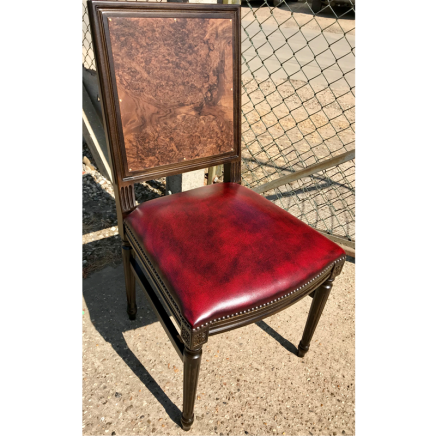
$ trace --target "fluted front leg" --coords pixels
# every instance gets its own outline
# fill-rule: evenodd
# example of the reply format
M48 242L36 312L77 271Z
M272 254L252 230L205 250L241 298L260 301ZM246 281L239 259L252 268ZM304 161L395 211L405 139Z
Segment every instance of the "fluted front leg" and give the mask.
M316 291L314 296L312 302L301 341L300 342L298 348L298 356L303 358L309 349L312 338L322 313L333 285L333 280L329 279L321 285Z
M135 278L130 263L132 254L132 247L128 243L123 241L122 249L122 253L124 268L125 281L127 301L127 312L130 320L135 320L137 311L136 299L135 290Z
M183 411L181 421L183 430L188 431L191 427L194 421L194 407L199 374L202 353L202 349L196 350L191 350L185 347L183 357L184 366L183 381Z

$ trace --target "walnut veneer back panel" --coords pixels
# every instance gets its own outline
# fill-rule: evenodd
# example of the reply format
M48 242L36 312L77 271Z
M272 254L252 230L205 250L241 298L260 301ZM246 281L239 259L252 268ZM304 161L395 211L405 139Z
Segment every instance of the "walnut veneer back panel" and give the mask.
M231 152L234 148L234 134L233 49L232 20L223 18L118 17L112 16L108 22L110 39L128 171L134 172L188 160Z

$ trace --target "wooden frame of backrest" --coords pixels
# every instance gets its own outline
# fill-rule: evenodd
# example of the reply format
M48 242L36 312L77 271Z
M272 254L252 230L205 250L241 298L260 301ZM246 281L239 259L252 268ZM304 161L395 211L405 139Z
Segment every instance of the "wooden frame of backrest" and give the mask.
M99 80L100 99L102 103L103 117L113 176L114 189L120 233L123 239L122 221L135 208L134 183L224 164L224 181L240 183L241 169L241 95L240 83L241 69L240 63L241 53L241 43L240 28L241 18L239 5L204 4L157 3L101 1L89 0L88 5L93 42L95 49L96 63ZM216 155L206 156L133 172L128 171L126 162L119 100L117 96L117 91L114 62L112 56L108 20L115 17L197 18L229 18L232 22L233 64L233 130L234 146L232 151Z

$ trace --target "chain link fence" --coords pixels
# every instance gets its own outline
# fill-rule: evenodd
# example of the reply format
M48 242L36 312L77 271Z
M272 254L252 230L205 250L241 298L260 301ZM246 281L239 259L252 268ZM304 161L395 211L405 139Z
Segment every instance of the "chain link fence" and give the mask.
M332 1L328 0L294 1L281 0L242 0L242 181L245 186L255 189L267 183L355 149L355 0ZM346 241L355 242L355 160L345 162L264 192L267 198L318 230ZM89 70L96 70L86 4L83 0L83 33L82 54L83 66Z

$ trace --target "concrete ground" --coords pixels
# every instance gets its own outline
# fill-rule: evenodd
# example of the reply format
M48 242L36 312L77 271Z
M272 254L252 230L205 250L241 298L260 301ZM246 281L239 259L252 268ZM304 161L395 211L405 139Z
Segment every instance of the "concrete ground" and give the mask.
M302 360L296 356L296 347L301 337L311 300L307 298L284 311L260 322L228 333L212 337L204 347L195 411L196 419L189 434L196 435L333 435L354 434L355 422L354 263L346 262L342 274L337 278L307 355ZM121 265L96 272L84 280L83 293L83 435L185 435L179 424L182 405L182 364L142 292L137 289L138 316L136 321L129 321L125 311L125 302L123 270Z

